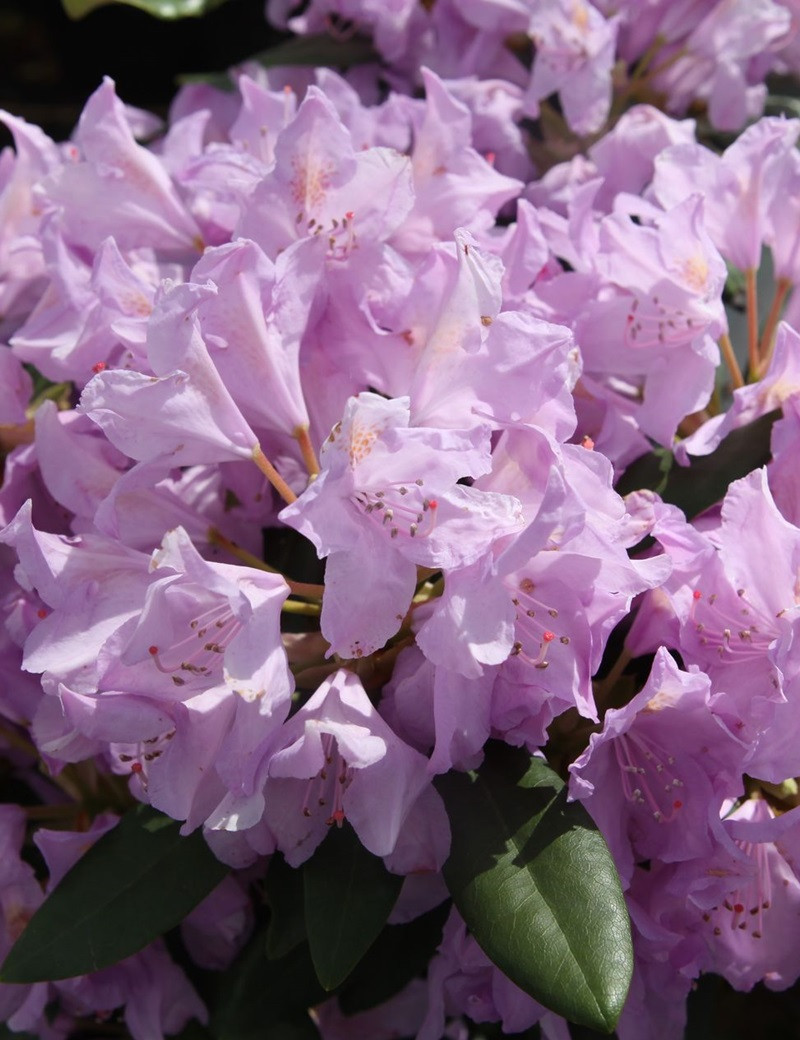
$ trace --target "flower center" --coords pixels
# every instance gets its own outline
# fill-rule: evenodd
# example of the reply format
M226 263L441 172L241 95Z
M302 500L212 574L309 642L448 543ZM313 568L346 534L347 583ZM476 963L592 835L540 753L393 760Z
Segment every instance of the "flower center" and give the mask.
M325 757L323 765L317 774L308 781L302 807L303 817L310 818L319 810L326 814L325 825L341 827L345 817L343 806L343 795L352 781L353 772L339 752L335 737L331 734L326 734L321 738Z
M723 929L747 934L755 939L762 939L764 931L764 915L772 906L772 879L769 867L767 851L763 843L754 844L737 840L736 844L756 863L756 874L748 883L738 888L718 906L703 914L703 920L712 926L713 935L718 936L723 934Z
M647 348L684 343L692 339L700 333L705 324L679 308L665 306L657 295L644 298L634 297L626 321L626 332L625 336L627 345L639 348Z
M516 609L515 641L512 650L512 656L518 657L535 668L543 670L550 666L547 657L549 648L556 640L563 645L568 645L570 640L568 635L559 635L551 627L558 618L558 611L535 597L535 583L529 578L525 578L516 586L510 587L510 583L506 583L512 593L512 602Z
M110 753L119 765L117 772L130 774L138 776L144 790L147 791L149 766L162 755L177 732L173 728L158 736L134 743L110 743L109 748Z
M769 645L777 634L771 621L747 601L745 589L735 590L741 605L735 608L731 605L729 595L720 600L716 592L706 597L701 590L695 588L689 618L694 628L701 646L715 652L722 663L732 664L755 659L763 660Z
M673 821L683 806L682 800L677 796L684 785L673 770L674 758L645 736L629 732L619 736L614 742L614 752L619 766L624 796L631 804L643 806L658 823L669 823Z
M175 686L185 686L189 680L206 680L221 669L222 655L242 626L234 616L228 605L219 604L188 622L188 631L184 638L165 648L155 645L149 646L149 653L157 669L170 677Z
M357 490L350 499L376 523L387 530L392 539L402 536L411 538L428 536L435 526L438 502L424 493L424 481L420 477L411 483L393 482L380 489Z

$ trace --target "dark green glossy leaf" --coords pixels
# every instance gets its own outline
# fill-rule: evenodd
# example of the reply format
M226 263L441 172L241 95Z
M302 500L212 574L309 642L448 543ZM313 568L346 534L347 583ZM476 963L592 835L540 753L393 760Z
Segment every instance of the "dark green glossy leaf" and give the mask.
M491 960L521 988L547 1007L573 1021L611 1032L623 1007L631 977L633 957L627 909L610 851L581 804L567 802L563 781L542 761L501 743L489 743L482 768L469 774L452 772L438 778L437 787L444 798L452 827L452 847L443 873L456 904L468 927Z
M328 34L320 33L295 37L254 55L253 60L266 67L285 66L327 66L344 68L377 60L378 56L370 40L361 36L353 36L339 41Z
M380 859L365 849L349 823L345 822L344 826L332 828L313 856L303 867L304 879L306 926L313 963L320 981L327 991L334 989L346 979L373 943L383 928L399 893L403 878L388 872Z
M324 66L343 69L379 60L379 56L368 38L355 36L339 41L325 32L294 37L253 55L250 59L267 68L282 66L302 66L315 67ZM235 86L226 73L188 72L178 76L178 83L182 85L198 82L208 83L222 90L232 90Z
M424 972L441 940L442 930L450 910L450 899L407 924L386 926L370 949L369 955L360 962L339 994L339 1002L344 1013L351 1014L377 1006L397 993L414 978Z
M227 1L225 0L62 0L63 6L68 16L73 19L83 18L94 9L114 3L120 3L137 8L155 17L166 20L174 20L183 18L200 16Z
M280 854L275 854L271 860L266 879L266 897L270 910L270 918L266 939L266 954L271 959L279 959L306 940L306 933L303 888L303 874L301 870L288 866Z
M180 836L178 823L147 807L141 806L125 815L114 829L102 836L72 868L36 912L0 969L0 981L22 983L68 978L100 970L130 956L179 923L223 879L228 869L214 857L198 831L186 838Z
M680 507L689 520L723 499L730 483L766 464L770 458L770 441L772 426L781 415L781 409L776 409L745 426L732 431L710 455L693 458L690 467L679 466L665 449L658 449L634 461L626 470L615 489L622 495L644 488L658 491L664 501Z
M317 1032L307 1013L307 1009L323 1000L327 995L317 980L307 944L303 943L281 959L271 961L265 955L266 938L264 930L259 930L230 968L216 978L210 1028L216 1040L296 1040L313 1040Z

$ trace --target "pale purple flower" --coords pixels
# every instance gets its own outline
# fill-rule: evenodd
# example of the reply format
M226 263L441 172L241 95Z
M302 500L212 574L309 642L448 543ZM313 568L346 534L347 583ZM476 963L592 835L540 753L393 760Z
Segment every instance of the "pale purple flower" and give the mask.
M403 220L413 204L410 163L408 159L387 148L372 148L359 152L355 151L350 135L330 103L316 87L310 87L294 118L278 136L275 146L275 164L247 200L235 235L254 239L271 258L297 240L311 236L319 237L331 256L348 253L357 238L372 241L386 239Z
M484 553L488 542L520 526L519 502L510 496L478 491L457 483L462 477L476 477L490 469L486 428L475 426L469 432L409 426L409 399L387 400L369 392L350 399L341 422L332 431L321 452L322 473L296 501L281 512L281 519L313 541L320 557L328 557L321 629L335 651L348 658L367 656L380 646L399 629L414 592L417 565L453 569L471 563Z
M601 129L608 115L611 102L611 72L614 60L617 28L616 19L606 19L589 0L543 0L531 9L528 32L536 48L531 79L524 101L526 115L539 116L539 103L551 94L558 93L567 123L577 134L586 135Z
M392 858L421 796L430 791L422 810L432 815L436 825L427 832L412 822L413 832L409 837L417 844L417 855L406 863L410 870L438 870L447 853L448 823L439 797L430 787L425 757L398 738L375 710L355 674L341 669L322 684L310 700L266 743L254 794L238 804L235 795L227 800L208 824L214 829L245 830L263 817L287 861L294 866L306 861L331 827L349 820L365 847L375 855Z
M100 426L114 445L131 458L143 461L170 458L174 466L252 458L259 441L231 396L213 363L200 334L196 312L198 302L215 292L213 286L203 287L188 283L162 287L148 332L148 354L155 376L119 369L98 373L85 388L80 403L81 410Z
M107 236L112 234L120 248L127 249L145 246L180 253L196 250L201 244L199 230L181 201L166 171L158 158L135 141L122 103L116 95L113 81L107 77L86 103L75 135L76 155L74 161L63 165L50 176L42 188L48 204L62 208L60 219L66 237L72 243L96 251ZM103 206L96 205L98 197L103 198Z
M673 572L652 600L646 599L640 623L643 640L632 632L631 650L641 652L660 630L666 643L675 644L685 663L697 666L709 675L715 690L729 695L728 724L751 743L744 769L753 775L778 783L800 770L797 748L798 646L798 579L800 564L800 531L780 514L769 491L766 472L763 468L731 484L723 503L719 523L703 533L688 525L678 510L659 507L653 533L673 562Z
M591 735L588 749L571 765L570 795L583 800L608 841L624 883L629 883L635 861L654 859L664 863L710 855L716 842L725 839L718 820L724 799L739 794L741 769L748 749L727 730L714 713L709 680L701 673L683 673L663 647L657 652L647 684L624 708L607 710L602 732Z

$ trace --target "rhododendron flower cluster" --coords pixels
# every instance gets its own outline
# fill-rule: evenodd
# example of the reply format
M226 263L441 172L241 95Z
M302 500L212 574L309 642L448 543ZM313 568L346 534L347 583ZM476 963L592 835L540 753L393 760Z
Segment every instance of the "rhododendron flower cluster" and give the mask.
M447 777L481 775L488 742L514 748L566 781L565 805L583 806L607 844L632 923L634 975L616 1030L621 1040L682 1037L688 992L703 973L717 973L737 989L790 987L800 975L794 930L800 890L800 403L798 119L761 115L767 72L797 69L797 10L788 2L497 0L293 5L269 0L266 16L297 33L369 34L377 61L347 72L249 64L232 72L232 92L194 83L177 93L167 126L122 102L109 78L90 97L70 142L58 143L14 114L0 114L15 143L0 156L0 447L0 746L11 792L0 807L0 950L5 956L68 872L138 801L167 816L207 845L230 872L182 921L178 946L159 938L109 967L31 983L0 982L0 1016L8 1029L54 1040L109 1017L136 1040L160 1038L215 1015L185 958L211 973L235 972L269 905L278 921L277 871L305 878L308 915L314 866L344 832L395 892L380 927L438 926L419 963L377 999L358 1007L316 968L324 988L301 1011L321 1037L468 1037L474 1022L566 1040L570 1005L531 991L492 957L453 881L457 826ZM743 338L729 328L732 279L739 274L747 309ZM756 273L769 250L775 301L760 313ZM709 127L744 130L723 150L712 147Z

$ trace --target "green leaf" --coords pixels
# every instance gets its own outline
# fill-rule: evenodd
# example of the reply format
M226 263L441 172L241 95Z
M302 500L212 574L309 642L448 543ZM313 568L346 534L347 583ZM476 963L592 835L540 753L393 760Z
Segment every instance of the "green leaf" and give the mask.
M770 458L770 438L773 424L782 414L780 409L775 409L751 423L734 430L725 437L715 451L708 455L693 458L690 466L671 465L665 474L664 449L659 449L636 460L629 466L616 486L616 490L622 495L643 488L658 490L664 501L679 506L690 519L721 500L724 496L730 483L766 464Z
M73 19L83 18L93 10L114 3L120 3L137 8L155 17L165 20L174 20L189 17L198 17L219 6L227 0L62 0L63 6L68 16Z
M441 940L442 930L451 906L450 900L445 900L442 904L406 924L386 926L370 949L369 956L364 958L356 968L339 994L340 1008L348 1015L377 1006L397 993L414 978L424 972Z
M381 859L365 849L349 823L345 822L344 827L332 827L314 855L303 867L306 926L312 958L318 978L327 991L333 990L347 978L381 932L397 898L403 878L387 871Z
M358 35L340 41L325 33L318 33L289 38L272 47L256 53L249 58L266 68L281 66L304 66L315 67L324 66L342 69L379 60L379 56L368 38ZM231 90L236 88L227 73L188 72L177 76L180 86L198 82L208 83L222 90Z
M604 840L581 803L568 803L563 782L543 761L503 744L489 743L481 769L468 774L452 772L438 778L436 784L446 803L452 830L451 853L443 872L455 903L470 930L490 959L525 992L547 1007L573 1021L609 1032L614 1028L626 998L633 964L629 919L617 872Z
M272 856L266 879L266 897L270 910L270 918L266 939L266 954L271 959L280 959L306 939L303 887L303 874L301 870L288 866L280 853Z
M0 969L0 982L27 983L79 976L108 967L131 955L179 923L225 876L228 869L213 856L199 831L186 838L180 836L178 823L144 805L126 814L114 828L99 839L63 878L32 918Z
M254 55L252 59L265 67L282 66L329 66L343 68L378 60L378 55L369 39L358 35L339 41L325 32L294 37Z
M266 939L264 931L260 929L230 968L215 978L210 1028L215 1040L281 1040L315 1038L318 1034L307 1014L307 1009L323 1000L327 995L317 980L307 944L303 943L281 959L269 960L265 954Z

